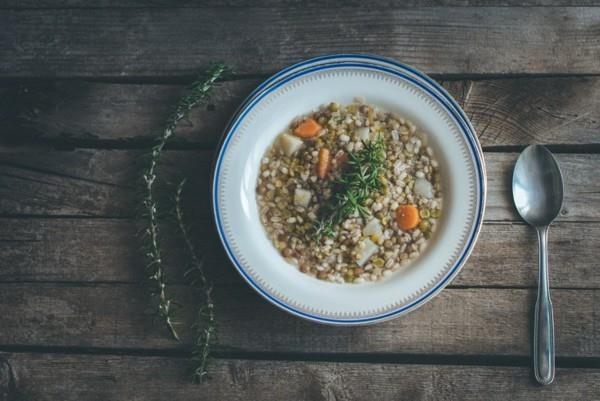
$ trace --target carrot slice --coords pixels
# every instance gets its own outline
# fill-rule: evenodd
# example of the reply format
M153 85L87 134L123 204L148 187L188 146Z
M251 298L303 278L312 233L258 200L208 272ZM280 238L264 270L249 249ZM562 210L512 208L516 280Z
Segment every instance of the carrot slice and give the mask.
M330 163L330 153L329 149L325 148L321 148L318 155L317 174L319 178L324 179L328 171Z
M322 128L315 119L309 118L300 123L295 129L294 132L295 135L302 138L311 138L316 136Z
M396 212L396 221L399 227L404 231L413 229L418 225L420 221L418 208L415 205L409 204L399 206Z

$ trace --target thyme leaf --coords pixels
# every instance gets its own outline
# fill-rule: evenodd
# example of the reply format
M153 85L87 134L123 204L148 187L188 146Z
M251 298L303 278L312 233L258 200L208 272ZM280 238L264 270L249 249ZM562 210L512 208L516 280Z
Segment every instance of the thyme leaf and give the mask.
M334 182L335 193L328 204L323 208L322 217L315 222L314 231L315 240L319 241L324 237L331 237L335 235L334 227L350 216L355 214L365 217L370 215L369 210L364 206L364 202L368 199L372 192L378 190L382 187L381 177L384 171L385 159L385 145L380 135L373 140L369 142L363 141L363 148L357 152L349 152L346 170L341 177Z

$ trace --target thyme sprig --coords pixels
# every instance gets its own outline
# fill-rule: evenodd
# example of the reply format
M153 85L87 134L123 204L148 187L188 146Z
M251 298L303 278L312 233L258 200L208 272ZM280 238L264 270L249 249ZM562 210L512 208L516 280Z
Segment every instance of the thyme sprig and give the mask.
M174 310L177 303L167 294L167 278L162 251L160 246L159 207L157 199L156 188L158 181L157 169L160 163L162 153L168 141L172 138L177 124L188 116L191 109L207 98L218 79L222 76L226 69L224 65L220 64L208 71L204 78L197 80L190 86L186 95L181 98L167 119L164 129L156 139L156 144L151 148L150 160L142 175L143 187L143 236L144 252L147 262L145 269L147 286L150 294L155 304L157 318L166 325L173 338L179 341L179 336L175 328L176 322L174 316Z
M323 210L321 219L316 220L314 232L316 240L320 241L323 236L331 237L335 235L334 227L342 222L351 215L357 214L366 218L371 212L363 205L373 191L379 190L382 186L381 176L384 171L385 161L385 145L381 136L378 136L370 142L363 141L363 148L357 152L349 152L346 170L341 177L334 181L334 194Z
M185 277L188 279L191 286L202 299L202 304L197 313L196 320L193 326L195 333L192 348L192 361L193 365L192 374L194 381L201 383L207 374L207 370L212 344L214 343L216 331L215 307L212 296L212 285L208 280L204 272L204 259L201 253L197 252L196 248L191 239L189 227L186 223L182 206L182 193L187 179L183 179L179 184L176 191L175 200L175 213L180 233L186 246L190 259L190 267L185 273Z

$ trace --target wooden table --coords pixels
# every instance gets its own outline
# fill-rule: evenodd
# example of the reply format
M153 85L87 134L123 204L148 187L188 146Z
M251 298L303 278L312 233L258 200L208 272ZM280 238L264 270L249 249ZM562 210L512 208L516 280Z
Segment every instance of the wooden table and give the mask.
M525 8L504 0L499 8L490 0L410 0L418 8L404 9L388 0L362 1L271 0L181 1L174 5L164 0L45 0L5 0L0 7L0 400L454 400L600 400L600 274L597 268L600 227L600 5L597 0L527 0ZM213 231L208 200L209 165L216 142L227 119L246 94L268 75L287 65L312 56L336 52L367 52L393 57L433 74L461 104L476 128L485 153L489 189L485 223L476 250L458 278L434 300L405 317L374 326L351 328L326 327L293 318L268 304L245 285L224 256ZM218 309L218 344L208 384L192 385L186 372L194 301L181 275L185 259L173 232L165 230L174 295L183 302L180 344L170 339L163 327L153 324L141 280L143 269L135 220L140 160L184 87L198 71L218 59L234 66L237 76L223 83L211 101L181 126L161 166L165 180L187 175L191 179L190 212L199 230L195 238L212 251L207 256ZM531 372L532 309L536 288L537 250L535 234L516 217L509 191L511 171L519 151L529 143L548 144L562 166L566 183L565 206L550 233L551 282L556 324L557 374L554 385L542 388L534 383Z

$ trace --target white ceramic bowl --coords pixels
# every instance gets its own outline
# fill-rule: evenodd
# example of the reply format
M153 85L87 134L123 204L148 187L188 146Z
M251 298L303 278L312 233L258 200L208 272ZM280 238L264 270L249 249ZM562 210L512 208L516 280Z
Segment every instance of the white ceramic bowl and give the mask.
M216 159L212 192L213 209L218 233L229 257L238 271L253 288L268 300L288 312L307 319L327 324L352 325L373 323L399 316L423 304L445 287L460 270L472 250L482 223L485 200L485 170L482 153L473 129L464 113L452 98L434 81L412 68L383 58L361 55L333 55L310 60L285 69L262 84L244 101L227 127ZM380 282L355 285L336 284L318 280L302 273L284 261L267 237L259 218L255 194L256 181L262 156L277 135L296 117L332 101L348 104L357 96L365 97L367 103L405 116L429 134L429 143L434 149L441 169L444 200L441 222L426 251L405 269Z

